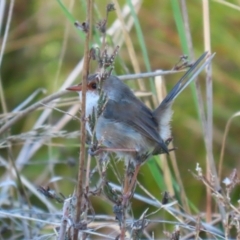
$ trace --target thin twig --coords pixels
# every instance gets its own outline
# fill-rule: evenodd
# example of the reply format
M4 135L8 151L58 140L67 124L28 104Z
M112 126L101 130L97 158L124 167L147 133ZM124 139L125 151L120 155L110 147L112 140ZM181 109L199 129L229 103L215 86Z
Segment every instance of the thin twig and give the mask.
M0 135L6 131L8 129L14 124L25 116L38 108L44 104L45 104L55 99L59 98L68 93L70 92L66 91L62 91L53 94L43 99L32 105L24 110L19 112L18 115L10 120L4 125L2 127L0 130Z
M212 111L212 81L211 66L210 63L206 69L207 76L206 77L206 105L207 113L206 124L207 150L207 154L208 156L212 155L212 118L213 120ZM208 1L202 1L203 5L203 18L204 44L205 50L211 52L210 37L209 13L209 5ZM207 222L210 222L212 218L212 199L211 192L209 188L207 188L206 205L206 218ZM215 164L213 160L213 157L207 157L206 160L206 164L207 168L206 171L207 175L207 179L210 180L211 176L210 176L212 172L215 176L217 179Z
M12 0L9 5L9 10L7 16L7 21L5 25L5 29L1 44L0 55L0 66L2 66L2 61L5 49L7 42L9 31L10 26L12 18L12 14L14 6L14 0ZM2 108L4 113L8 112L7 111L7 104L3 89L2 80L2 78L0 78L0 99Z
M142 73L131 74L119 76L117 77L121 80L130 80L142 78L149 78L153 77L160 76L168 75L178 73L185 72L186 70L156 70L157 71Z
M69 204L70 203L69 199L67 199L64 201L63 210L63 215L61 221L61 225L59 231L58 240L64 240L65 238L68 220Z
M81 115L82 119L81 128L81 138L80 155L79 164L78 177L77 192L76 190L77 200L76 213L75 224L78 224L80 220L82 203L82 198L84 193L83 182L84 177L85 149L86 134L85 129L85 119L86 93L87 83L87 79L89 72L89 46L92 28L91 20L92 18L92 0L87 0L87 11L86 22L88 25L88 30L86 33L85 45L84 50L84 61L83 70L82 91L82 98L81 111L82 109ZM76 240L78 239L78 230L76 227L74 230L73 239Z
M219 161L218 170L218 175L221 180L222 168L223 161L225 148L226 143L226 139L231 125L232 121L235 117L239 117L240 116L240 112L237 112L234 114L229 118L225 127L224 133L222 141L220 157L218 163Z

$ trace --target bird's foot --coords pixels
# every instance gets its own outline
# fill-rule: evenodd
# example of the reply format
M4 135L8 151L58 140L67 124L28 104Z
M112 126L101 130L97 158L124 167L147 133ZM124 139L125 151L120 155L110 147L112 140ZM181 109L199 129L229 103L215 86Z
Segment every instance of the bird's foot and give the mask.
M95 156L101 153L102 153L103 150L102 149L104 148L99 146L93 145L88 149L88 154L92 156Z

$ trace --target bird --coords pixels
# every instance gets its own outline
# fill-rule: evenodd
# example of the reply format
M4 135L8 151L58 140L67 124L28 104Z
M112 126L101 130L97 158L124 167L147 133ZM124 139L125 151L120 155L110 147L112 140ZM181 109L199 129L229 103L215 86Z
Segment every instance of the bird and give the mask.
M197 76L210 62L214 55L209 55L207 51L199 57L199 58L180 79L159 105L156 109L152 110L145 105L140 99L136 97L131 89L115 75L111 75L102 80L99 80L99 73L91 74L87 77L86 104L86 117L89 117L98 107L101 90L106 97L106 103L100 115L96 121L95 132L97 140L107 149L111 149L111 151L115 151L119 158L123 158L128 161L132 161L137 165L144 163L151 155L156 155L164 153L168 154L170 150L168 148L168 143L171 138L171 129L170 124L173 112L172 107L174 101L177 97ZM79 93L79 100L82 101L82 83L77 85L68 87L67 90ZM86 127L87 131L92 135L88 121Z

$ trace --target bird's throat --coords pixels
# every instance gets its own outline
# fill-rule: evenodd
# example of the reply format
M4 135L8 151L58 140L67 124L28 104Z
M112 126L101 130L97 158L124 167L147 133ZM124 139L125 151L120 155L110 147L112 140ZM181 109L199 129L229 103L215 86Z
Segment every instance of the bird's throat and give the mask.
M86 110L85 114L87 118L88 117L92 114L93 108L96 109L97 109L97 108L99 97L98 93L93 91L87 91L86 94ZM81 103L82 100L82 92L79 92L79 97Z

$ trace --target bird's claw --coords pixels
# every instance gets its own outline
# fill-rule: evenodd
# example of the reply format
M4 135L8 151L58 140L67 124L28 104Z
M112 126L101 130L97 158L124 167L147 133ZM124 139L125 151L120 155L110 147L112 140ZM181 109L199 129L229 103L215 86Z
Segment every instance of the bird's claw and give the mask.
M101 152L102 151L101 147L95 146L97 145L92 145L88 150L88 154L92 156L98 155L100 151Z

